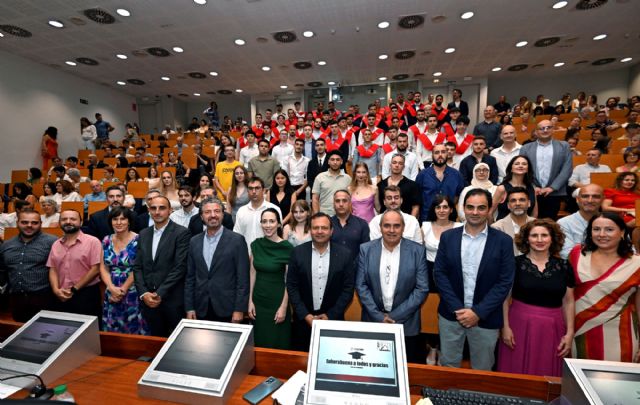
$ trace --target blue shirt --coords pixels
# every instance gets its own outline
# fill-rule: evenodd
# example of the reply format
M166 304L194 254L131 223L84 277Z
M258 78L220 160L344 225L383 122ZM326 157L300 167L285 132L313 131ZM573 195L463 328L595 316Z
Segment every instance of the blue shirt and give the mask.
M461 257L463 281L464 303L464 308L472 308L478 270L483 254L487 239L488 231L488 227L486 224L485 227L478 235L474 236L468 234L465 227L463 227L461 246Z
M223 227L219 227L221 228L213 235L209 236L208 232L205 232L204 236L203 247L203 256L205 261L207 265L207 272L211 267L212 261L213 255L214 255L219 241L223 231Z
M442 181L437 178L435 170L433 166L421 170L415 181L422 191L422 204L420 216L420 222L426 221L428 212L433 200L436 195L448 195L453 201L460 194L464 187L464 180L458 170L452 168L447 166L445 169Z
M101 192L97 194L92 192L92 193L87 194L83 197L84 209L85 212L88 211L88 204L89 202L102 201L107 201L105 192Z
M105 139L109 138L109 127L111 126L108 122L104 121L98 121L93 124L96 128L97 136L99 138Z
M368 223L365 220L350 214L344 227L340 223L338 217L334 215L331 218L333 229L331 241L348 249L352 254L352 258L356 258L359 253L360 245L370 240Z

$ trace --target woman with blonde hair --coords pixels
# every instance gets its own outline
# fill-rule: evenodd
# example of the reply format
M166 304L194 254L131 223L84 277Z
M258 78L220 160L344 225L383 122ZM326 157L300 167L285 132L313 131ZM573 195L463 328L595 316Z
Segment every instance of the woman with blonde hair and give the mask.
M376 216L376 212L379 212L380 208L378 194L378 188L373 185L367 164L363 162L359 162L354 165L352 181L348 188L352 198L352 214L363 219L368 223Z
M163 196L165 196L170 202L172 210L173 211L179 210L182 207L179 201L177 184L174 176L172 172L168 170L162 170L160 177L160 190Z

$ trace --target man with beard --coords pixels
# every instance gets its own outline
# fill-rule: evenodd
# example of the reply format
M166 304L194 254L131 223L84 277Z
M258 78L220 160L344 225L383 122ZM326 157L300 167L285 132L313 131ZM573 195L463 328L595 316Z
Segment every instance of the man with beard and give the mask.
M170 215L170 219L177 224L187 228L189 224L191 217L198 214L198 210L194 204L194 192L192 187L188 186L181 186L178 192L179 201L181 205L181 209L175 211Z
M435 97L435 102L432 107L432 114L435 114L437 117L437 127L440 128L448 119L448 109L443 106L443 95L439 94Z
M459 89L453 89L452 94L453 101L447 105L447 109L450 110L455 107L459 109L461 116L469 116L469 111L468 102L461 100L462 95L462 91Z
M423 163L419 159L415 153L408 150L409 143L408 139L408 135L404 133L400 133L397 137L395 152L387 153L384 158L381 171L383 180L390 176L391 172L391 159L398 154L404 156L405 160L404 168L402 174L411 180L415 180L418 175L419 171L423 169Z
M49 270L49 279L53 293L58 301L53 305L57 311L91 315L101 317L102 310L101 305L101 295L99 285L99 268L103 255L102 244L97 238L83 233L80 229L81 223L81 214L75 210L68 209L61 211L59 223L65 235L53 243L47 262Z
M112 208L123 205L125 196L122 190L117 185L112 185L106 191L106 199L108 203L108 206L102 210L93 213L89 218L85 226L82 228L83 232L93 236L101 240L106 236L112 233L111 227L108 222L108 215Z
M3 292L8 286L9 292L10 305L13 319L18 322L26 322L41 310L51 309L54 300L49 281L49 271L46 265L50 250L57 238L52 235L41 232L41 218L39 213L30 209L23 209L17 216L17 226L20 234L0 245L0 282Z
M480 122L474 127L473 134L476 136L484 136L486 140L487 148L491 151L501 145L500 136L502 126L500 123L495 121L496 111L492 105L487 105L484 110L484 121Z
M421 93L418 91L413 93L413 99L409 101L406 105L406 117L409 125L414 125L417 120L417 111L421 109L425 110L425 105L421 103ZM430 111L431 106L429 106Z
M514 257L522 254L517 247L515 241L515 235L519 233L521 228L527 223L532 221L536 218L528 216L527 211L530 205L529 197L525 188L521 187L512 187L507 194L507 204L510 214L492 224L491 226L509 235L514 241Z
M446 135L437 129L438 123L438 117L434 114L430 114L427 118L426 125L421 128L419 126L421 123L420 119L422 118L424 124L424 111L418 113L418 121L411 129L412 134L415 138L415 143L416 147L415 152L421 162L422 161L424 166L427 167L432 163L432 151L435 144L443 144L446 140Z
M464 180L458 171L446 165L447 155L447 151L446 146L442 144L434 145L433 152L433 165L422 170L418 175L415 181L422 190L422 207L420 217L420 223L426 221L428 212L434 197L438 194L443 194L448 196L455 201L464 187Z

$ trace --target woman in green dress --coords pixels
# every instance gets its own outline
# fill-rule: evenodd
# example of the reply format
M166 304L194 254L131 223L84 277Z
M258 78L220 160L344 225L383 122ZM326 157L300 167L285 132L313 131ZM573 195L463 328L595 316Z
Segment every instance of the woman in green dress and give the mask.
M250 299L248 313L254 324L254 340L256 346L281 349L289 349L291 336L291 320L285 283L287 266L293 247L289 242L281 238L282 224L280 216L274 208L268 208L261 213L261 226L264 236L251 243Z

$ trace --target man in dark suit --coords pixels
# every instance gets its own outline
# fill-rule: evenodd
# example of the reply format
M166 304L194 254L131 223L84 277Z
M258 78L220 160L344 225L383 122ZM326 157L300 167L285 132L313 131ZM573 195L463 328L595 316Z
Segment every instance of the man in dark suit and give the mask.
M315 148L316 154L315 158L311 159L307 167L307 181L309 190L312 190L315 179L317 175L328 170L328 159L326 155L326 143L324 138L318 138L315 142Z
M154 222L154 226L145 228L140 232L137 255L133 266L133 270L136 288L141 300L141 311L149 327L150 334L156 336L168 336L184 316L184 280L186 272L188 251L190 235L187 229L170 221L169 216L171 212L169 200L163 196L157 196L151 200L148 208Z
M426 363L426 345L421 336L421 315L420 308L428 295L428 281L426 255L424 246L402 237L404 229L404 220L401 211L389 208L382 216L380 222L382 237L366 243L360 247L356 278L356 287L362 306L362 321L369 322L397 323L403 325L407 360L414 363Z
M528 143L521 148L519 154L525 156L529 159L534 175L534 183L536 190L538 209L538 218L549 218L556 221L561 202L567 195L566 187L573 170L571 149L566 142L553 139L553 124L548 120L542 120L537 125L537 138L535 142Z
M206 230L206 225L203 220L201 215L194 215L190 220L188 225L188 229L192 236L198 235L199 234ZM208 199L213 199L215 195L215 190L211 187L203 187L199 194L201 202ZM234 224L232 216L228 212L223 212L222 226L229 230L233 230Z
M469 116L469 108L467 103L461 99L462 93L461 89L453 89L452 93L453 101L448 104L446 109L450 110L454 107L460 109L460 116Z
M311 328L313 321L317 319L344 320L344 312L353 298L354 288L354 259L348 249L331 242L332 224L329 216L323 213L316 213L311 220L311 241L298 246L293 250L290 260L287 275L286 285L289 299L294 311L293 336L292 342L295 350L308 351L310 342Z
M139 233L143 229L148 227L153 226L153 219L148 211L148 207L152 199L156 197L161 195L160 191L156 189L149 189L145 196L144 205L145 211L137 216L135 220L134 230Z
M113 232L108 222L108 215L113 207L120 206L124 203L124 193L119 187L114 185L109 187L106 191L106 196L108 204L108 207L102 210L96 212L91 215L85 226L82 227L82 231L97 238L101 241L105 236L109 235Z
M514 279L515 263L511 238L506 234L488 226L489 210L492 204L491 194L485 189L472 189L464 196L463 207L466 221L464 226L445 231L441 236L434 266L434 278L440 293L440 302L438 307L441 348L440 362L443 366L460 367L465 339L469 342L472 369L491 370L494 363L494 352L500 329L503 325L503 317L502 306L511 288Z
M213 321L240 323L249 304L249 263L248 250L243 236L227 229L222 226L222 221L224 210L221 201L214 199L204 199L200 207L200 215L206 226L206 231L195 236L190 240L184 295L184 302L187 319L203 319Z

